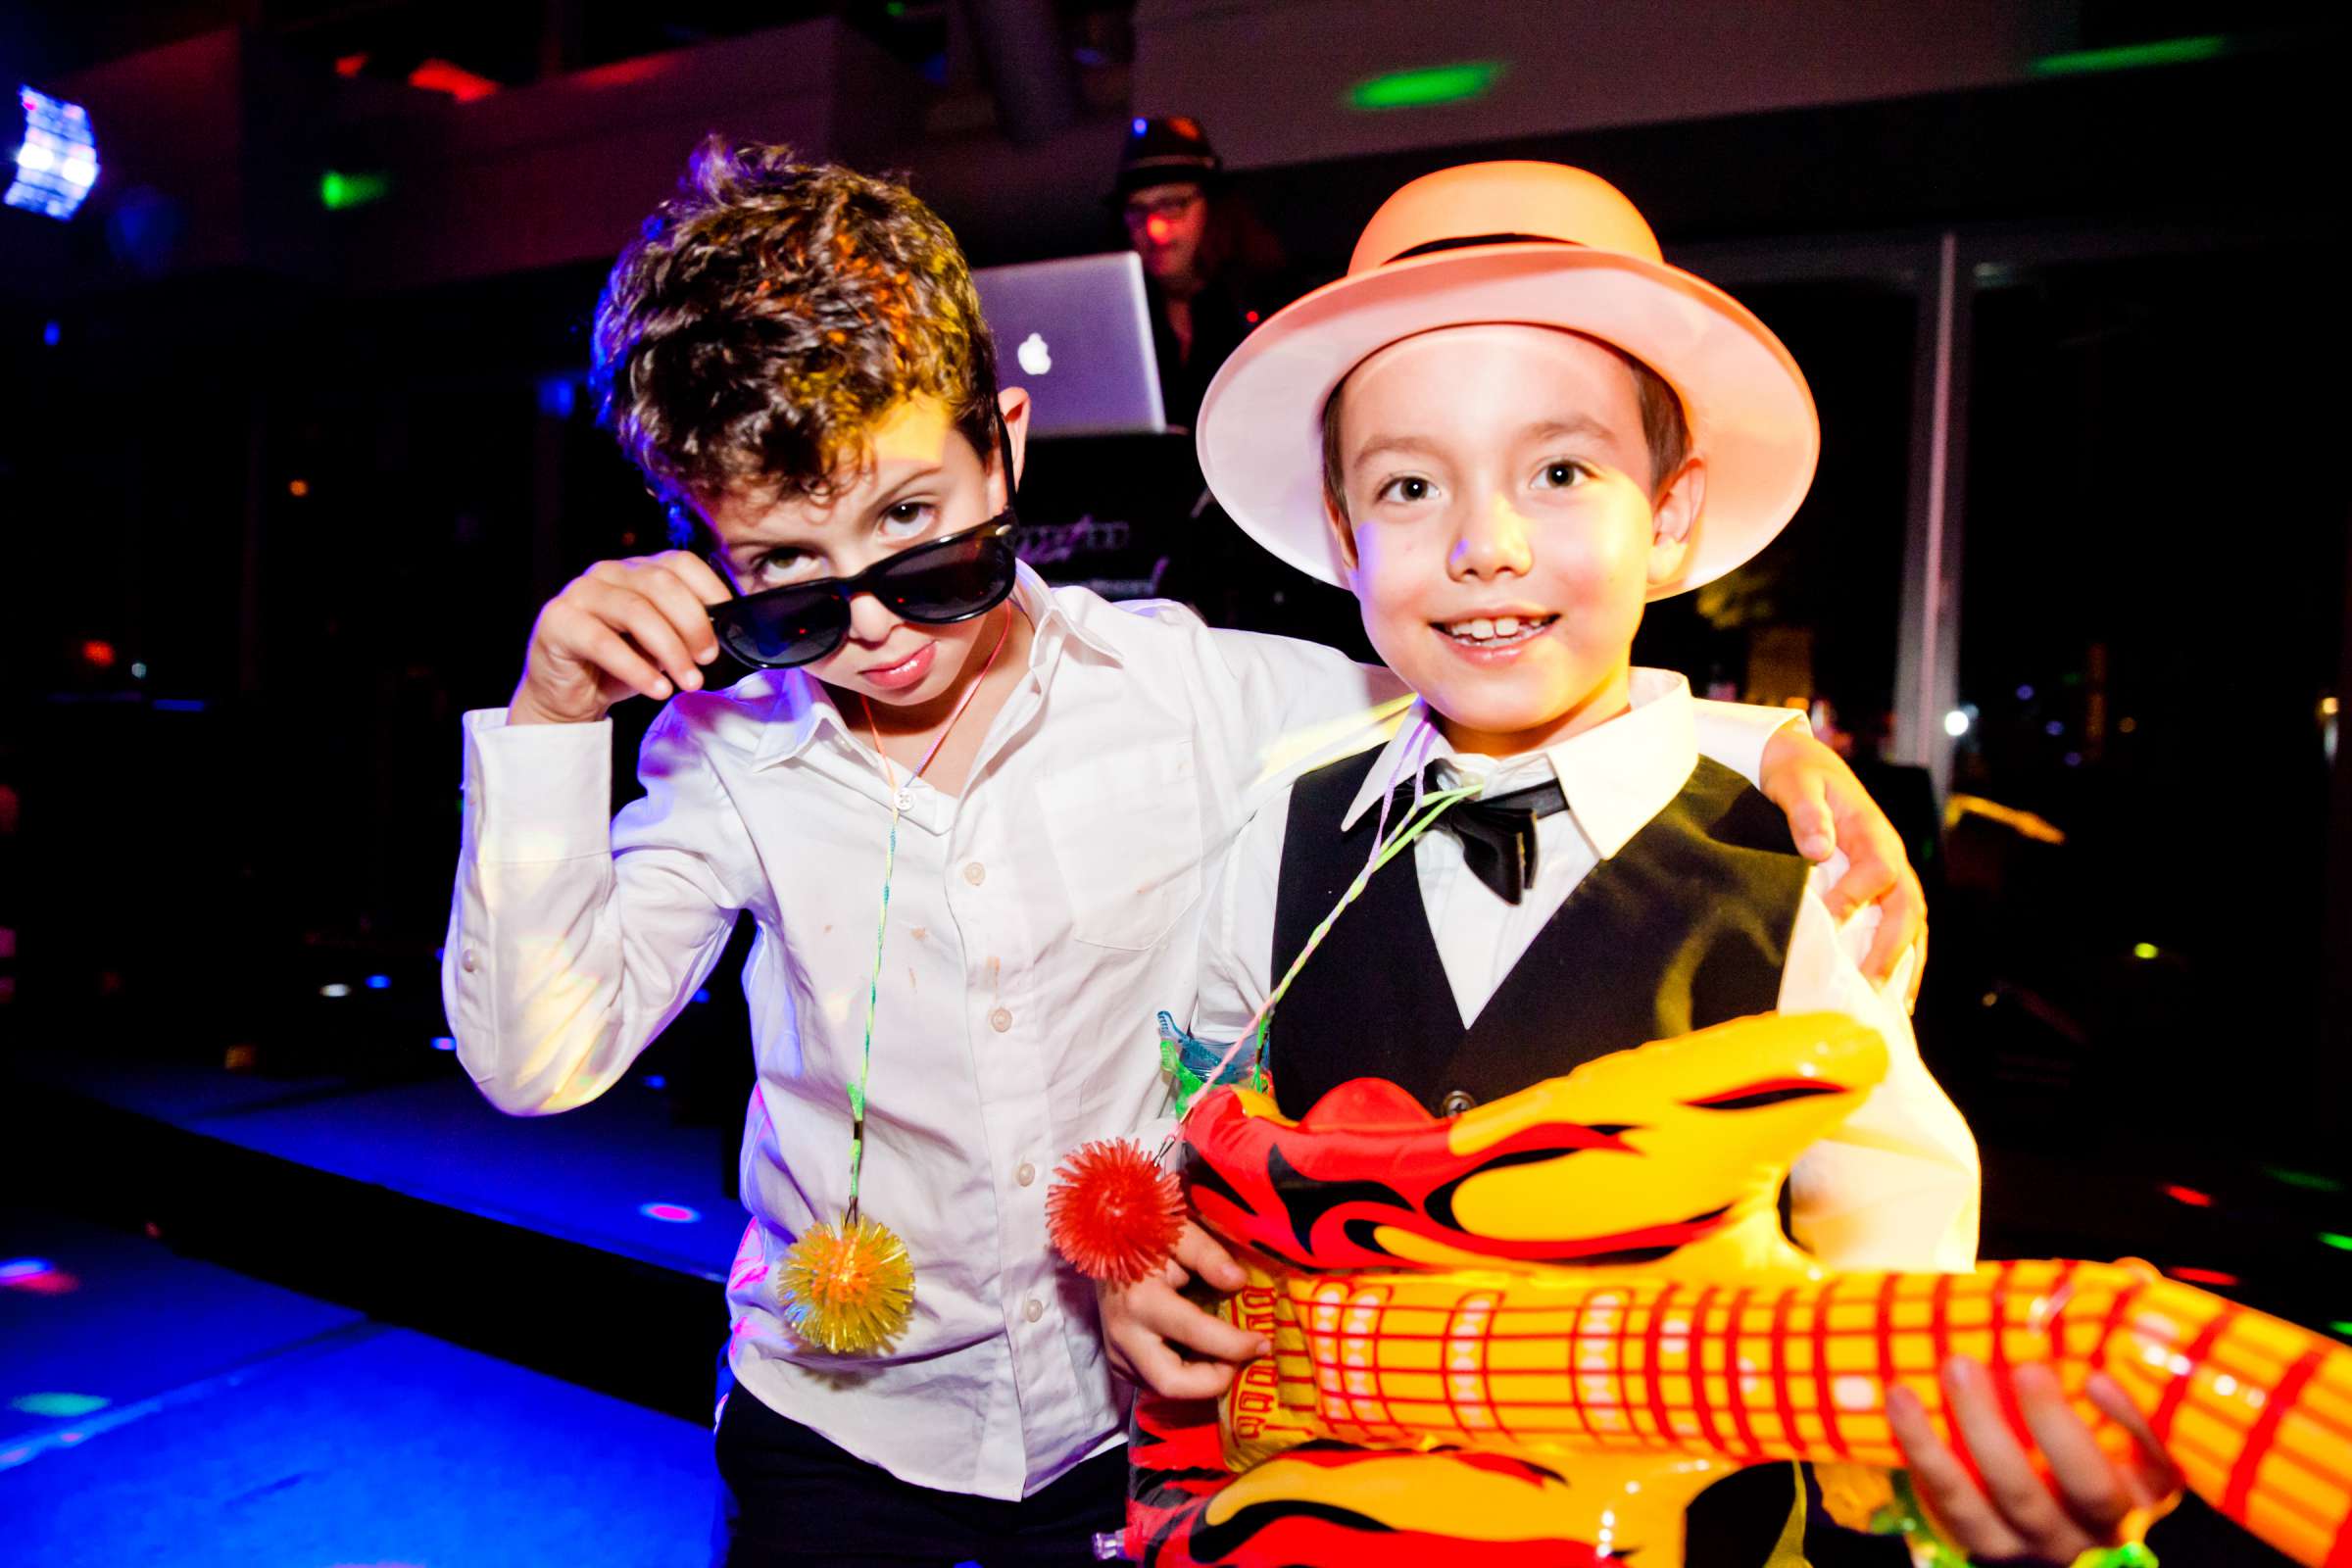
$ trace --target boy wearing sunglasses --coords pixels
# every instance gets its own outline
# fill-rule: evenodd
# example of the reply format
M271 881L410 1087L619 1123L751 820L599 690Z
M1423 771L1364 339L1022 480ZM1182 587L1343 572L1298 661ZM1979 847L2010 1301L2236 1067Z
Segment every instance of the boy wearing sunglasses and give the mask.
M740 1165L749 1222L728 1288L734 1380L718 1430L725 1561L1073 1562L1123 1516L1122 1408L1085 1282L1055 1266L1046 1231L1047 1173L1075 1145L1137 1130L1164 1108L1152 1012L1192 1007L1204 876L1238 832L1280 757L1399 696L1396 681L1319 647L1211 629L1169 605L1114 607L1080 589L1050 590L1011 558L1009 536L1029 398L997 387L993 352L964 263L946 227L900 186L715 141L614 269L597 319L596 354L615 433L696 548L594 566L544 608L511 707L466 715L466 828L444 979L459 1054L492 1102L517 1115L564 1110L606 1091L701 984L743 909L760 929L745 974L758 1068ZM1808 736L1772 734L1781 716L1709 709L1700 744L1751 774L1762 764L1805 834L1873 861L1847 890L1868 898L1897 884L1901 851L1856 785ZM791 1315L798 1245L861 1215L888 1223L912 1270L911 1317L855 1349L831 1348ZM645 796L609 822L610 706L634 693L667 703L639 757ZM722 692L703 689L722 647L762 668ZM1916 885L1903 877L1887 956L1915 930ZM1209 1323L1192 1348L1234 1358L1250 1340Z

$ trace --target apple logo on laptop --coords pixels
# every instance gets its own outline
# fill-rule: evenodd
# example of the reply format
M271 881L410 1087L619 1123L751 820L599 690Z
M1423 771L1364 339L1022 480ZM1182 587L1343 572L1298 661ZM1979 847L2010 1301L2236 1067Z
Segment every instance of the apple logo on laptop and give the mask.
M1041 376L1050 372L1054 364L1050 350L1041 333L1034 331L1018 345L1016 355L1019 366L1027 373Z

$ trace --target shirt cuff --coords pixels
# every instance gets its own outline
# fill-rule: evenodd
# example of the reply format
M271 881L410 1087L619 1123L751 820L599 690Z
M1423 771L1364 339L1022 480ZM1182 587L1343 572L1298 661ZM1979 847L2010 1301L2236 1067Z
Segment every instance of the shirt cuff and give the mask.
M464 714L466 810L478 863L509 864L548 862L610 854L612 722L509 725L505 710L479 710Z
M1740 774L1752 783L1761 785L1764 750L1773 736L1793 723L1805 722L1806 714L1799 710L1728 703L1699 699L1692 704L1696 745L1700 754Z

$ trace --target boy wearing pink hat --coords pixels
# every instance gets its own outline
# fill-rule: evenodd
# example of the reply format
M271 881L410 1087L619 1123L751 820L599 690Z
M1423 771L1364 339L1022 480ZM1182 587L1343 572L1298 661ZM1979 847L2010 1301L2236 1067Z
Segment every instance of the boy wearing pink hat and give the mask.
M1856 1115L1795 1167L1790 1194L1793 1234L1834 1268L1968 1270L1976 1259L1980 1172L1970 1131L1919 1059L1899 983L1874 986L1860 966L1875 915L1834 919L1824 899L1838 865L1808 866L1769 803L1696 750L1685 678L1630 664L1644 603L1699 586L1753 557L1789 519L1813 478L1820 429L1805 378L1771 330L1722 291L1666 264L1638 210L1597 176L1554 164L1499 163L1455 168L1407 184L1371 220L1345 277L1279 312L1241 347L1207 391L1198 434L1205 475L1238 524L1291 564L1354 592L1372 644L1420 698L1396 731L1303 776L1243 830L1205 912L1199 1037L1241 1039L1280 1001L1267 1048L1279 1106L1295 1118L1343 1081L1386 1077L1447 1116L1623 1048L1772 1009L1843 1011L1878 1028L1890 1050L1889 1075ZM1901 1410L1921 1493L1961 1545L1991 1557L2062 1561L2111 1539L2128 1503L2162 1497L2168 1478L2114 1470L2048 1389L2021 1376L2016 1392L2055 1479L2046 1487L1998 1416L1980 1368L1954 1366L1949 1384L1965 1431L1998 1436L1974 1452L1984 1490ZM1787 1479L1722 1520L1693 1509L1692 1563L1762 1560L1788 1508ZM1152 1332L1175 1311L1156 1283L1105 1294L1105 1331L1127 1363L1165 1369ZM1479 786L1371 878L1345 916L1315 932L1421 795ZM1221 1367L1153 1378L1164 1394L1198 1396Z

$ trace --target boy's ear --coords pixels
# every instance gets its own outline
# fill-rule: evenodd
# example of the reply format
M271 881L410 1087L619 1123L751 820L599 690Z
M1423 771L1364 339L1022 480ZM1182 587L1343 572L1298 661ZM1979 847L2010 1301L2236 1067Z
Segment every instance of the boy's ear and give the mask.
M1010 450L1013 472L1007 478L1003 505L1009 506L1024 467L1026 432L1032 407L1030 395L1023 388L1007 387L1000 392L998 402ZM993 467L996 454L989 455Z
M1646 579L1652 588L1680 577L1690 552L1694 526L1703 507L1706 474L1703 459L1693 454L1675 469L1659 492L1653 506L1653 539L1648 558Z

